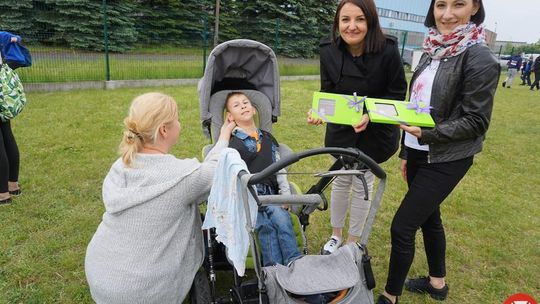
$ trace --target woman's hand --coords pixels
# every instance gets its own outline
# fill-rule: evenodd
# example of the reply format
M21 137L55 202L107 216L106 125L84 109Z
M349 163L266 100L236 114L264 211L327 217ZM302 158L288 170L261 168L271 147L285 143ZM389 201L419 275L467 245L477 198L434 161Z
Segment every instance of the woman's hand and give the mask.
M400 128L406 132L418 138L421 138L422 136L422 131L420 127L413 126L399 125Z
M402 159L401 158L400 167L401 174L405 181L407 182L407 161L406 159Z
M356 125L352 125L353 128L356 133L359 133L365 130L367 127L369 123L369 118L368 114L363 114L362 118L359 124Z
M231 120L226 119L220 131L220 134L219 139L228 140L226 141L230 140L230 137L232 132L236 126L236 124L234 120L230 121Z
M11 40L10 40L12 43L16 43L17 41L17 37L13 37L15 36L11 37Z
M307 120L308 124L316 125L320 125L324 123L320 118L315 119L312 117L312 113L311 109L310 109L307 114Z

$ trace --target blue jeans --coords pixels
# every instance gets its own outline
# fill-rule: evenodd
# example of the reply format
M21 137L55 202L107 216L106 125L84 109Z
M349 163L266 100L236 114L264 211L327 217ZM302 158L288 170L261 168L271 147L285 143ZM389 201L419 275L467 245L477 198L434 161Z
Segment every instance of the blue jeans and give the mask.
M266 206L259 208L258 215L257 214L256 228L262 251L262 260L263 266L268 266L278 264L286 265L297 257L301 255L299 251L290 216L288 211L278 206Z

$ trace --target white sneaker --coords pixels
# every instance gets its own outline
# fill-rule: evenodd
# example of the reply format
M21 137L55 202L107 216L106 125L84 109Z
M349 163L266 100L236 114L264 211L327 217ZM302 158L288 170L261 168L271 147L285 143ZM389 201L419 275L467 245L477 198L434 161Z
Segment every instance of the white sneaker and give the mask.
M336 236L332 236L329 240L323 247L321 250L321 255L329 255L336 251L340 246L341 244L341 239Z

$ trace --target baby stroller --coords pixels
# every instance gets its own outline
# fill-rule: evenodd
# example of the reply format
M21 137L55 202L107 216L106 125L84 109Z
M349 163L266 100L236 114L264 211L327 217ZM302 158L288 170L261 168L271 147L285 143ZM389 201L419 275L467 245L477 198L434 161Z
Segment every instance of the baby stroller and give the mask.
M366 244L368 235L383 194L386 176L384 171L371 159L356 149L328 148L314 149L295 154L284 144L280 143L281 159L257 174L242 173L241 182L244 196L252 195L259 206L282 204L286 203L294 206L293 222L299 223L304 255L307 254L307 242L304 232L309 223L309 215L316 210L325 210L328 204L323 192L336 175L355 175L365 182L363 176L366 170L371 170L380 180L365 227L361 242L357 245L347 245L331 256L305 256L297 260L289 267L279 265L261 268L260 251L255 232L255 223L250 222L247 202L245 207L250 238L251 256L256 279L244 280L238 276L226 259L224 246L215 241L215 232L210 229L204 232L206 245L204 271L197 273L191 293L191 303L304 303L302 299L307 295L324 293L335 299L331 303L373 303L372 289L374 285ZM202 122L203 132L216 142L223 122L226 95L233 91L240 91L247 95L257 110L259 128L271 133L272 123L276 122L280 114L280 93L277 60L272 50L265 45L251 40L239 39L225 42L217 46L210 54L203 78L199 81L200 114ZM251 186L256 184L265 178L303 159L322 154L331 154L338 159L327 172L318 173L319 181L303 195L299 187L291 183L291 195L272 195L258 196ZM216 270L231 269L235 277L229 295L222 297L216 295ZM210 144L202 150L204 155L211 148Z

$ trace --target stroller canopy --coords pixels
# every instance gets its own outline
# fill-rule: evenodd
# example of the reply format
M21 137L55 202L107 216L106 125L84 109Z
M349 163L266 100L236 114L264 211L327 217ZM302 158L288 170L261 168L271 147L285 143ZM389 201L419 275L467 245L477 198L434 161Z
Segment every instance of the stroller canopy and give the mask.
M246 39L235 39L220 44L213 49L209 56L203 77L200 81L198 87L201 120L205 121L212 118L210 110L210 106L211 95L217 90L217 84L227 79L241 79L253 86L252 89L260 92L267 96L270 101L272 110L272 116L277 117L280 115L280 83L278 67L276 56L271 48L259 42ZM243 89L230 87L226 89Z

